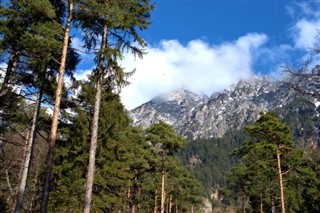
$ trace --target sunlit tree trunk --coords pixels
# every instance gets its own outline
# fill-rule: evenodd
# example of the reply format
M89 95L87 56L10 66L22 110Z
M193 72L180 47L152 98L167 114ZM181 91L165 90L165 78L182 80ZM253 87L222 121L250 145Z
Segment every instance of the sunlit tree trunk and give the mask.
M105 56L102 51L106 48L107 42L107 27L105 24L103 31L102 39L101 44L100 53L97 70L97 74L96 91L94 107L94 113L92 122L91 139L90 149L89 156L89 162L87 176L86 184L86 188L84 204L84 213L89 213L90 211L91 202L92 198L92 190L94 178L95 164L95 158L97 146L98 128L99 115L101 100L103 77L106 68L103 65L103 61L104 63Z
M162 173L162 177L161 192L161 213L164 213L165 195L165 172L163 169Z
M284 194L283 183L282 176L281 163L280 152L279 145L277 145L277 163L278 167L279 181L280 191L281 205L282 213L285 213L285 205Z
M22 207L27 180L31 163L31 160L32 152L37 131L38 120L40 111L42 95L43 91L42 86L39 90L34 113L32 121L32 125L30 131L27 144L26 152L24 160L22 173L20 181L16 200L17 199L14 211L15 213L19 213L20 212Z
M47 158L47 164L44 189L41 206L41 212L46 213L48 204L50 188L52 172L52 170L54 163L54 152L57 136L58 119L60 110L61 96L62 92L63 80L67 56L67 51L68 47L71 24L73 9L74 5L73 1L69 1L68 8L68 15L66 23L64 38L62 53L60 63L58 80L57 87L55 93L55 104L53 114L50 134L49 141L49 148Z
M169 202L169 207L168 212L171 213L172 211L172 195L170 195Z
M24 167L23 168L24 162L24 160L27 153L27 147L31 132L30 129L30 127L28 127L26 131L26 136L22 138L24 138L24 144L22 154L23 152L22 160L22 164L20 167L18 174L18 181L16 182L20 183ZM14 212L17 201L17 198L16 200L18 193L19 185L16 186L14 191L13 189L12 191L9 178L6 168L7 183L10 192L12 196L13 201L12 202L12 206L11 211L12 213ZM9 199L11 197L8 197L8 201Z
M261 192L260 195L260 213L263 213L263 197Z

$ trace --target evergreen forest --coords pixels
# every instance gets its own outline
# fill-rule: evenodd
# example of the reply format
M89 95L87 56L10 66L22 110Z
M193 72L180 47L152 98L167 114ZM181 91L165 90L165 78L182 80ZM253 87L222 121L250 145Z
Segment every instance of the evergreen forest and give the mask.
M310 100L301 96L283 108L270 112L262 113L257 121L241 129L231 130L222 138L188 140L177 134L169 124L159 121L147 128L135 126L120 99L120 90L129 84L127 80L135 72L125 72L119 63L127 52L138 58L145 55L146 42L141 35L151 25L151 13L156 6L149 0L0 0L0 192L0 212L42 212L111 212L152 213L204 212L209 202L213 212L320 212L320 157L317 130L313 125L317 112L313 110ZM291 73L290 86L306 96L313 96L312 88L318 88L320 70L318 66L310 71L296 75L296 71L287 67L285 71ZM76 80L74 76L83 54L92 54L95 66L87 80ZM72 42L75 35L83 40L83 50L75 49ZM305 90L299 86L302 77L310 81Z
M162 212L186 212L193 208L195 212L201 207L202 187L174 155L184 146L184 139L175 133L171 126L164 123L158 123L148 129L144 129L134 126L120 100L119 91L128 84L127 79L132 73L126 73L118 63L125 53L130 53L138 57L143 57L146 44L139 34L150 26L150 13L155 5L148 0L127 0L115 1L93 0L10 0L1 2L0 15L0 55L1 59L0 118L0 206L1 212ZM87 81L75 81L74 76L77 65L82 59L80 50L73 48L71 32L77 30L82 37L85 53L94 55L95 66ZM71 79L71 83L67 84L63 81L67 77Z

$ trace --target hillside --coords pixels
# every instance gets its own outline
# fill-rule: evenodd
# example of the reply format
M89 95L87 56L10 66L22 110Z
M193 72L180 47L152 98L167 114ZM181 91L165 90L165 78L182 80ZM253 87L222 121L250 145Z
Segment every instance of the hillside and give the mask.
M319 145L319 115L320 109L318 104L311 99L307 99L298 95L281 83L272 81L266 77L260 78L255 77L247 81L241 81L220 93L216 93L209 97L197 94L186 89L173 91L159 96L131 111L131 116L134 118L135 124L147 127L159 120L162 120L172 125L177 132L188 138L188 141L184 149L180 152L179 157L185 166L187 166L210 193L225 184L226 176L231 168L236 165L238 160L232 155L232 150L242 145L244 141L248 140L248 135L242 128L244 125L251 124L258 118L261 111L265 112L272 111L282 118L291 128L296 144L301 147Z

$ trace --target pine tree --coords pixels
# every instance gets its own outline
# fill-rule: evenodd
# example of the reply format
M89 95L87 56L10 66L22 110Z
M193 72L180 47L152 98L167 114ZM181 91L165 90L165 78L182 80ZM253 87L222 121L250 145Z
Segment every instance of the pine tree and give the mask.
M66 65L68 49L69 41L70 40L69 35L71 28L71 24L73 12L74 4L73 0L67 2L68 6L67 19L65 25L62 50L60 62L58 79L57 86L55 93L55 102L52 121L50 134L49 139L49 147L47 161L47 172L45 181L44 192L42 203L41 211L45 213L47 210L48 201L49 195L52 169L54 162L54 151L57 137L58 119L59 115L61 98L63 83L63 79ZM59 4L58 6L62 7Z
M39 115L42 98L42 93L49 97L56 78L54 76L57 69L57 59L61 55L60 50L63 44L60 40L62 32L59 22L61 17L57 17L56 13L58 9L53 6L49 0L25 1L17 1L9 1L5 3L9 6L1 7L2 23L2 32L1 43L2 57L8 57L8 64L4 82L2 86L0 98L4 100L8 103L8 108L3 108L5 113L14 103L10 99L14 101L22 97L27 97L32 99L34 95L33 90L40 94L34 112L34 117L26 144L29 147L26 151L24 169L22 175L16 209L18 213L21 207L31 160L33 145L37 131L38 119L36 119ZM70 51L66 52L72 56L67 65L67 70L72 70L75 66L74 64L78 62L78 56ZM14 85L22 89L19 91L11 91L9 84ZM13 115L8 115L9 120Z
M30 2L20 1L12 1L7 8L1 8L6 12L10 11L14 14L18 14L16 18L10 14L2 13L8 16L4 19L6 30L4 33L2 43L4 48L11 51L4 81L2 85L2 98L6 99L8 92L8 84L11 78L20 79L15 83L22 87L22 93L26 93L27 87L35 88L39 88L38 98L31 130L28 134L29 136L26 141L28 148L26 151L20 185L18 192L15 212L20 212L24 195L25 188L30 165L30 160L33 143L36 133L37 122L40 109L41 100L44 87L44 81L46 74L47 65L55 53L55 49L59 48L60 44L56 39L56 37L60 32L59 26L56 22L52 21L55 16L54 10L49 1L34 1ZM22 62L20 66L23 70L17 76L18 61L20 58ZM25 94L31 98L32 94ZM33 74L34 80L30 78ZM21 36L18 39L17 35Z
M128 189L138 188L142 182L141 175L149 169L148 156L153 155L150 147L144 139L143 135L141 130L132 127L118 96L111 93L111 89L104 86L105 93L102 97L101 114L101 118L99 121L99 136L96 160L96 177L93 186L93 204L92 211L103 211L114 212L118 210L122 210L129 209L133 196L128 197ZM90 137L90 119L93 113L94 93L94 88L91 82L81 83L81 91L75 102L74 115L70 117L71 124L65 129L66 141L58 141L57 154L54 170L54 182L49 204L51 211L81 211L82 207L81 199L84 192L84 188L78 186L85 184L85 172L87 168L87 162Z
M280 196L281 204L281 209L282 213L285 213L286 209L285 206L285 202L283 182L283 172L281 163L281 159L280 155L284 155L288 151L292 150L293 145L293 141L291 132L290 128L271 113L266 113L261 116L260 119L256 122L254 126L247 126L246 129L250 134L258 140L262 141L266 141L275 146L278 173L279 177Z
M293 143L292 134L289 127L280 120L272 113L261 114L261 117L254 125L245 127L252 137L251 142L246 142L239 148L233 152L241 158L242 162L232 170L228 178L225 194L234 195L236 199L237 196L242 198L240 201L242 212L249 210L264 212L269 211L273 212L277 211L302 212L306 211L306 206L303 202L310 202L311 200L308 194L313 192L314 187L319 183L315 176L315 172L310 166L310 161L304 157L303 151L295 147Z
M134 41L139 45L143 47L145 43L139 35L137 29L142 30L146 29L149 24L148 20L150 16L150 10L154 7L149 5L149 0L142 0L136 1L126 0L118 2L116 1L87 1L83 0L84 9L78 15L79 22L85 34L85 38L86 44L89 49L94 48L97 41L97 36L101 37L100 49L97 55L97 66L94 71L95 77L95 84L96 92L92 124L91 143L89 159L89 164L87 176L86 191L84 205L84 212L90 212L91 198L95 167L95 158L97 146L98 126L99 114L103 83L105 76L113 79L107 82L114 83L116 87L126 85L125 75L121 67L117 64L117 60L121 58L123 49L130 50L134 55L142 56L143 51L137 46L133 46L132 43Z
M147 135L146 137L148 141L153 144L157 153L161 156L161 199L160 212L162 213L166 210L164 208L165 202L165 178L167 170L166 165L168 161L168 157L172 156L183 147L184 143L184 139L180 136L176 134L176 133L172 128L171 126L161 121L160 122L155 124L151 127L147 129Z

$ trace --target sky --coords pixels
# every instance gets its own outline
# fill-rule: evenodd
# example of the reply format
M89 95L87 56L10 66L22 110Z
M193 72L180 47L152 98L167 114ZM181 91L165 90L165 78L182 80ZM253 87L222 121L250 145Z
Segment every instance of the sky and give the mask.
M282 78L281 67L286 65L297 67L306 59L307 53L314 44L317 33L320 29L320 0L297 1L277 0L157 0L155 9L151 14L151 26L141 34L148 44L146 50L147 54L141 59L135 58L128 53L124 53L124 58L120 64L128 71L136 69L135 74L127 80L132 83L121 91L121 100L127 109L132 109L150 100L156 96L174 89L188 88L196 92L203 93L209 96L215 92L219 92L242 79L247 79L255 75L267 75L274 79ZM93 69L92 56L82 55L83 59L79 67L75 78L82 79ZM75 39L72 43L76 45L82 42ZM319 57L314 60L320 61Z

